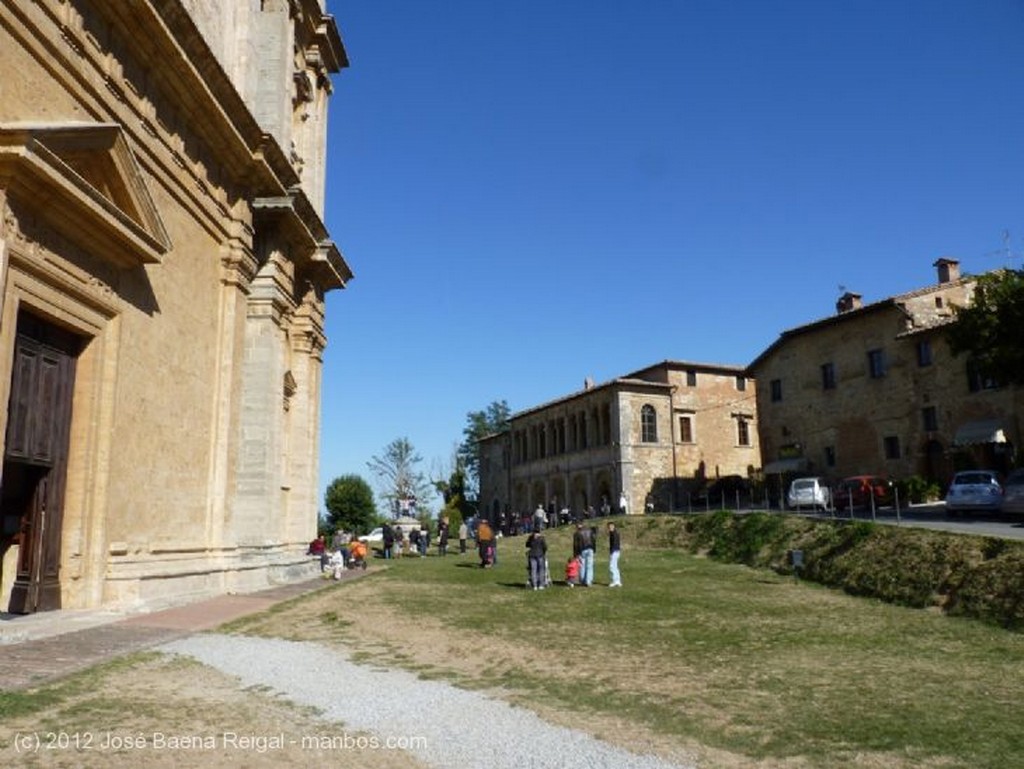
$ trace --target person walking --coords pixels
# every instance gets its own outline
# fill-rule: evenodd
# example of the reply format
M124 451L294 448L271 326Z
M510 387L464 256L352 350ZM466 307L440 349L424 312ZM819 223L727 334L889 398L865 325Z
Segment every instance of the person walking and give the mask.
M619 565L619 559L621 551L621 541L620 534L614 522L608 522L607 526L609 537L609 574L610 578L609 587L622 587Z

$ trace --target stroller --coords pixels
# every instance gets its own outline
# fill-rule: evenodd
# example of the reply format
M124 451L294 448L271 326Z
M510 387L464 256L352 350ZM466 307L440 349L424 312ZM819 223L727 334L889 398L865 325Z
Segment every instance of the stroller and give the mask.
M527 577L526 584L528 588L533 587L549 587L553 584L551 579L547 556L544 559L539 581L539 585L534 586L532 582L532 576L530 570L530 560L528 556L526 560L526 567Z
M367 548L366 544L358 540L356 540L351 543L349 550L349 556L348 567L353 569L356 568L367 569Z

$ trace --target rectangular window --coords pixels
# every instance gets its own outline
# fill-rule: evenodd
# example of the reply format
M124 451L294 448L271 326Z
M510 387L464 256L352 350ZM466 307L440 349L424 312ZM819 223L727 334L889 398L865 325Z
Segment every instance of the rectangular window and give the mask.
M750 440L749 421L744 417L737 417L737 437L739 446L750 446Z
M874 349L867 352L869 374L871 378L883 378L886 374L886 363L884 350L880 349Z
M991 376L982 374L979 370L976 362L972 360L968 360L967 367L968 386L970 392L978 392L984 390L997 389L999 385L996 379Z
M928 340L922 340L917 343L917 361L919 367L926 367L932 365L933 361L933 353L930 341Z
M697 386L697 372L694 370L687 370L686 375L686 382L687 386L693 387Z
M735 382L737 391L746 391L746 378L742 376L737 376Z
M782 400L782 384L781 379L775 379L770 381L770 396L772 402L778 402Z
M896 436L886 436L884 439L884 450L886 459L899 459L901 455L899 438Z
M821 365L822 388L826 390L835 389L836 385L835 368L833 363L829 362Z
M937 408L933 406L929 406L922 409L922 418L924 430L933 432L938 430Z
M683 443L693 443L693 430L692 417L685 415L679 417L679 440Z

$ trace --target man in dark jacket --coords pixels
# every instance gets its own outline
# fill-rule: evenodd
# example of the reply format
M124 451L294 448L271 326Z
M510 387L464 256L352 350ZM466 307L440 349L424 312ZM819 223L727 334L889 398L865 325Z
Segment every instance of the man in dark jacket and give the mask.
M593 530L579 523L573 538L573 545L574 555L578 556L581 562L580 573L580 584L587 587L593 582L594 560L594 539Z
M526 543L528 555L528 562L530 586L535 590L544 589L547 581L546 564L547 544L542 532L536 531L529 536Z
M610 587L621 587L621 576L619 570L618 564L621 548L620 534L615 526L614 522L608 522L607 527L609 535L609 563Z

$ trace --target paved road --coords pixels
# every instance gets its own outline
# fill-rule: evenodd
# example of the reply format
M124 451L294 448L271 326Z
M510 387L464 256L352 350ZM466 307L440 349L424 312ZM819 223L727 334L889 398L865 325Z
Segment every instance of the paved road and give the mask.
M985 536L1024 540L1024 520L1019 516L1002 515L985 512L962 514L955 517L948 513L943 502L926 505L916 505L900 511L899 516L893 508L883 508L876 511L875 520L888 524L919 527ZM872 520L871 511L857 510L854 516L859 520ZM849 513L838 513L840 517L849 517Z
M892 507L878 508L873 517L870 510L856 510L853 517L859 520L872 520L884 524L918 527L983 536L1024 540L1024 517L982 512L951 516L947 511L943 502L924 505L914 505L908 508L903 508L898 512ZM808 516L850 520L850 512L820 513L807 511ZM746 512L764 512L760 509L740 510ZM801 514L798 510L788 510L789 514ZM693 513L702 513L706 510L694 509Z

